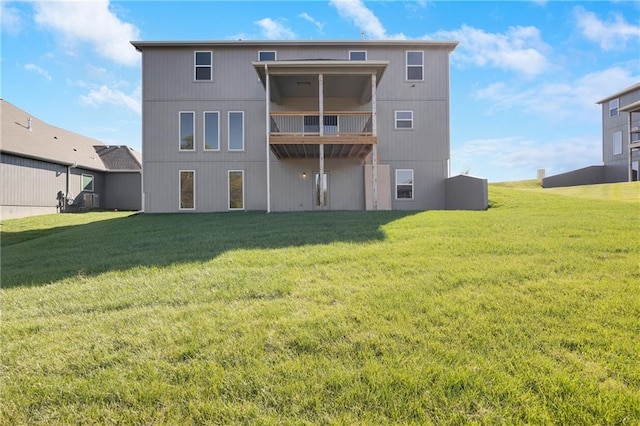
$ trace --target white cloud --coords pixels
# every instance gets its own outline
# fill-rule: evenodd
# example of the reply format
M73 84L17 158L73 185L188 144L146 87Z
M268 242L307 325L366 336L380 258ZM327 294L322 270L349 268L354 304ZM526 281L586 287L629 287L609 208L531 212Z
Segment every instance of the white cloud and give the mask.
M531 26L524 27L520 26L511 27L504 33L488 33L481 29L463 25L460 29L449 31L440 31L426 36L427 39L456 40L461 41L452 57L452 62L469 63L479 66L491 66L516 72L525 76L532 77L547 71L550 65L545 55L550 49L548 45L543 42L538 28Z
M255 22L254 23L260 27L262 31L263 35L266 39L274 40L295 39L296 37L294 33L286 26L267 17Z
M545 169L547 175L555 174L602 163L601 154L601 141L596 137L589 138L582 137L554 140L547 139L543 141L527 139L520 137L507 137L503 138L471 140L452 150L452 175L458 174L460 165L469 170L471 174L488 178L492 181L505 180L505 176L509 176L508 180L531 179L535 178L537 169Z
M23 20L18 9L14 7L8 5L3 2L0 2L0 17L1 27L2 31L11 34L16 34L22 30L23 24Z
M35 21L41 26L52 30L61 36L64 43L70 46L74 46L80 43L89 43L99 55L120 64L127 65L137 65L141 57L128 42L139 38L140 30L133 24L121 21L116 15L109 10L109 0L95 0L83 2L71 1L39 2L35 4Z
M573 117L573 119L583 117L586 121L599 117L600 106L594 104L601 99L636 83L640 77L632 75L629 71L619 67L613 67L608 69L587 74L572 81L558 81L550 83L541 83L524 89L501 82L492 84L473 93L474 99L492 102L492 106L487 111L492 113L514 109L518 109L558 121Z
M34 72L40 75L44 78L49 81L52 81L52 78L48 71L34 64L29 63L24 66L24 69L31 72Z
M319 32L323 31L324 24L318 21L308 14L308 13L304 12L298 15L301 18L306 20L311 23L315 25Z
M576 20L576 24L583 36L589 40L598 44L604 50L622 50L626 48L627 42L635 40L640 42L640 26L635 26L628 23L622 15L616 13L612 13L607 21L600 20L594 13L586 10L580 6L574 7L574 15Z
M380 21L371 10L367 8L362 0L330 0L329 4L336 8L341 18L350 22L364 32L365 38L370 39L407 39L404 34L389 35Z
M86 96L84 95L80 96L80 100L84 103L88 105L96 106L108 104L112 105L125 107L139 115L141 115L141 89L139 86L132 94L127 94L120 90L111 88L105 85L92 88Z

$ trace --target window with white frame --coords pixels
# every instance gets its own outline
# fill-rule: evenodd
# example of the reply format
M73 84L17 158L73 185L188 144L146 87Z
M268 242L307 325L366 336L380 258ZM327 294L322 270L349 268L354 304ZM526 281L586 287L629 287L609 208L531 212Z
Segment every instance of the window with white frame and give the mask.
M609 102L609 117L615 117L619 115L619 99L617 98L610 101Z
M244 150L244 111L230 111L228 114L228 147L229 151L240 151Z
M413 129L413 111L409 110L404 111L395 111L395 129Z
M424 51L406 51L406 80L417 81L422 81L424 77L423 73L424 67Z
M396 200L413 200L413 177L414 172L413 169L396 169Z
M621 155L622 153L622 131L618 131L613 133L613 155Z
M356 61L363 61L367 60L367 52L365 51L349 51L349 60Z
M228 206L229 210L244 210L244 170L229 170L228 175Z
M191 210L195 208L195 170L180 170L179 175L179 210Z
M197 81L212 81L212 51L195 51L194 54L194 79Z
M185 111L179 113L179 151L194 151L195 127L195 113L192 111Z
M93 192L94 190L94 175L82 174L82 191Z
M276 51L259 51L258 54L258 60L261 61L276 61Z
M220 143L219 120L219 112L215 111L204 111L204 127L203 131L204 137L204 150L206 151L211 150L216 151L220 150Z

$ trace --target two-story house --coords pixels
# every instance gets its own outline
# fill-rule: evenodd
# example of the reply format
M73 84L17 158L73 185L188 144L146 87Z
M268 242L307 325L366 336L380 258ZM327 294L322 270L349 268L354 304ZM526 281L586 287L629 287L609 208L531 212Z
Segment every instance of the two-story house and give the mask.
M160 42L131 42L142 55L144 212L208 212L234 210L290 211L305 210L412 210L443 209L447 206L446 183L449 173L449 57L457 42L411 41L239 41ZM452 185L451 198L470 200L460 186ZM487 208L481 187L478 209Z
M605 167L605 181L639 181L640 159L640 82L619 92L596 102L602 106L602 134L603 160Z

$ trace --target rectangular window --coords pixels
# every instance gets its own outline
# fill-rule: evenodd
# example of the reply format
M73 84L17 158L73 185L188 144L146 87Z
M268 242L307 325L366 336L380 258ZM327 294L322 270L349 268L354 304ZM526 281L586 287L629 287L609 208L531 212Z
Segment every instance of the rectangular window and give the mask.
M276 61L276 52L274 51L259 51L258 54L258 60L261 61Z
M196 51L194 54L194 62L195 66L194 75L194 79L197 81L212 81L212 51Z
M356 61L363 61L367 60L367 52L365 51L349 51L349 60Z
M191 111L192 112L179 112L179 132L180 142L179 146L181 151L190 151L194 150L194 142L195 134L194 136L195 122L195 113Z
M424 77L423 75L424 59L424 51L406 51L406 80L422 81Z
M611 117L615 117L619 115L619 99L617 98L612 100L609 103L609 116Z
M191 170L181 170L179 173L180 182L179 183L180 198L179 209L184 210L195 209L195 171Z
M220 150L219 138L219 112L214 112L208 111L204 113L204 150L213 150L217 151Z
M228 186L229 210L244 210L244 171L240 170L230 170L228 173Z
M240 151L244 150L244 112L240 111L230 111L228 114L229 129L228 130L228 149L231 151Z
M396 169L396 199L399 200L403 199L406 200L413 200L413 169Z
M87 175L83 174L82 177L82 191L93 192L94 190L94 176L92 175Z
M395 129L413 129L413 111L395 111Z
M613 155L618 155L622 154L622 131L618 131L613 133Z

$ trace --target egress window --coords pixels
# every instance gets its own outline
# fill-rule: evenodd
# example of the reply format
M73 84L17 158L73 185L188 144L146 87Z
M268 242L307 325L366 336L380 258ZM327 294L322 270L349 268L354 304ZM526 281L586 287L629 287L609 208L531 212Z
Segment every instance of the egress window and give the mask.
M179 209L182 210L191 210L195 208L195 170L181 170L179 173L179 194L180 192Z
M244 170L229 170L228 173L228 210L244 210Z
M212 80L212 51L196 51L194 54L194 79L197 81L208 81Z
M422 81L424 77L423 75L424 61L424 51L406 51L406 80Z
M396 200L413 200L413 169L396 169Z

